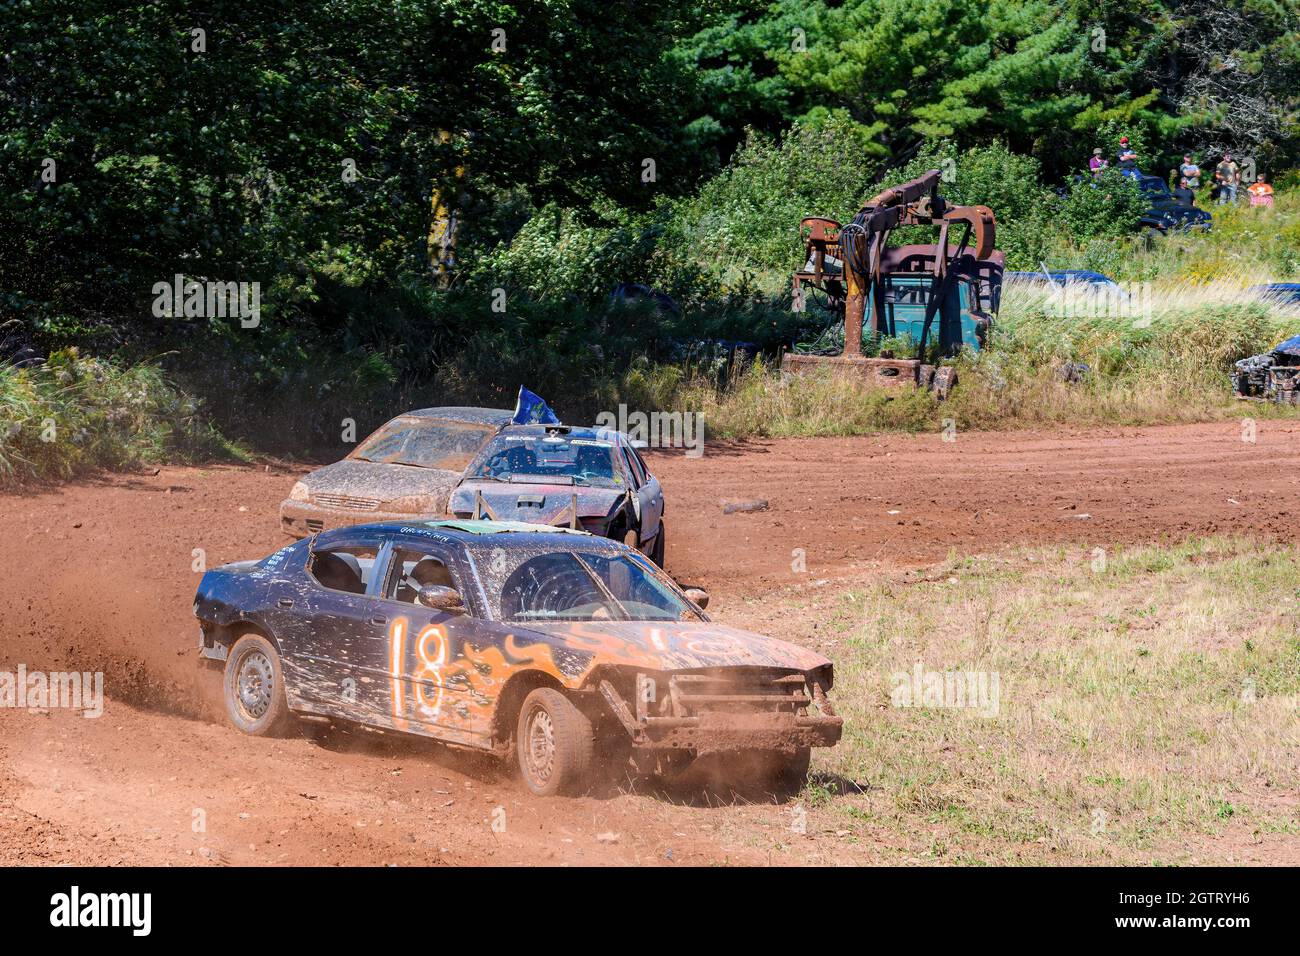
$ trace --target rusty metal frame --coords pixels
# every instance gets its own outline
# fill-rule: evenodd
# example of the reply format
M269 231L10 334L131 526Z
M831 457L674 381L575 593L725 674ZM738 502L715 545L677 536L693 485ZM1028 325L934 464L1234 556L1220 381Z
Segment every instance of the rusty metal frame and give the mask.
M806 262L811 259L814 269L795 272L792 287L800 294L805 283L826 292L834 304L843 303L845 331L843 357L860 357L862 332L867 310L866 289L871 288L871 330L881 334L885 326L882 264L890 233L901 226L932 225L940 229L934 255L934 282L917 355L922 359L930 327L953 276L951 264L965 254L984 261L996 250L996 219L988 206L949 206L939 193L941 171L935 168L914 179L884 190L868 199L848 225L820 217L807 217L800 222L801 234L805 236ZM842 262L841 278L833 286L823 270L827 256ZM955 253L949 249L949 236L952 225L964 225Z

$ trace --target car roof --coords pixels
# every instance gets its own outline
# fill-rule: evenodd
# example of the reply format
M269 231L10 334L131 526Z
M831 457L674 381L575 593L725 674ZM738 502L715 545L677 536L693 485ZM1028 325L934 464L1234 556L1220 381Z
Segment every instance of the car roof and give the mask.
M320 533L316 538L321 544L328 545L336 539L344 539L359 534L369 536L410 536L435 535L455 540L467 545L481 543L490 537L493 546L548 546L558 548L597 545L602 542L621 547L619 542L581 530L549 525L512 521L496 521L465 519L436 519L438 520L388 521L342 527Z
M434 418L461 422L474 423L501 424L510 420L515 412L511 410L469 406L448 406L446 407L432 407L407 411L396 417Z
M1049 270L1049 274L1052 278L1075 279L1093 282L1102 282L1112 283L1116 281L1105 275L1091 270ZM1004 278L1025 279L1034 279L1045 282L1047 276L1040 270L1035 272L1024 271L1008 272L1004 274Z
M528 435L543 436L549 433L561 434L571 438L606 441L616 443L629 443L625 435L617 430L584 426L572 426L560 424L510 424L501 429L499 436L518 435Z

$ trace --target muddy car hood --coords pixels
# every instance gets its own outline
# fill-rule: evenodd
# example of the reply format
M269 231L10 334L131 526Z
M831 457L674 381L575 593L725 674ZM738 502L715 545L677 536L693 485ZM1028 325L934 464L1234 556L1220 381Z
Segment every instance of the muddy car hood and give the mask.
M624 490L562 484L466 480L452 493L449 511L457 513L473 512L475 505L475 492L481 493L483 500L497 520L521 521L537 524L554 524L563 517L567 519L573 495L577 495L578 517L604 518L626 494Z
M416 467L350 459L344 459L312 472L301 479L313 496L321 494L344 495L375 499L382 503L409 496L430 496L429 506L420 512L443 515L449 494L460 479L460 473L440 469Z
M667 671L713 667L744 666L773 667L809 671L831 663L825 658L812 650L758 634L709 622L560 622L554 623L529 623L528 630L559 640L572 650L594 655L591 665L611 664Z

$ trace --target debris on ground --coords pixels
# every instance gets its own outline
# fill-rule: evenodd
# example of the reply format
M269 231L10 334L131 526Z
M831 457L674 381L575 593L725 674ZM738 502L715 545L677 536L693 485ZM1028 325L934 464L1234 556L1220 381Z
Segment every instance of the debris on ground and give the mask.
M1300 335L1296 335L1282 342L1269 352L1245 358L1236 362L1232 376L1232 388L1237 397L1245 400L1270 401L1279 404L1300 405Z

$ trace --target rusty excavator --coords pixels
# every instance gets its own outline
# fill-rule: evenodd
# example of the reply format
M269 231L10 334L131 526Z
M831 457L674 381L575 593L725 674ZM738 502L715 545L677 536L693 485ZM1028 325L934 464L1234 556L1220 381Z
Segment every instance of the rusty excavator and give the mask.
M803 218L800 228L805 244L805 266L793 275L795 309L805 307L805 293L822 293L825 307L837 318L829 333L843 332L843 348L835 355L835 333L783 356L782 371L797 373L828 366L861 376L871 384L891 387L918 386L932 389L943 398L955 382L955 368L936 364L964 348L979 351L998 309L1005 256L995 248L995 217L989 207L949 205L938 193L942 173L936 168L913 180L884 190L869 199L847 225L822 217ZM938 239L932 244L887 245L892 230L917 224L938 227ZM872 346L891 340L915 345L913 356L896 356L887 346L871 357L863 352L864 327L870 305L868 332Z

